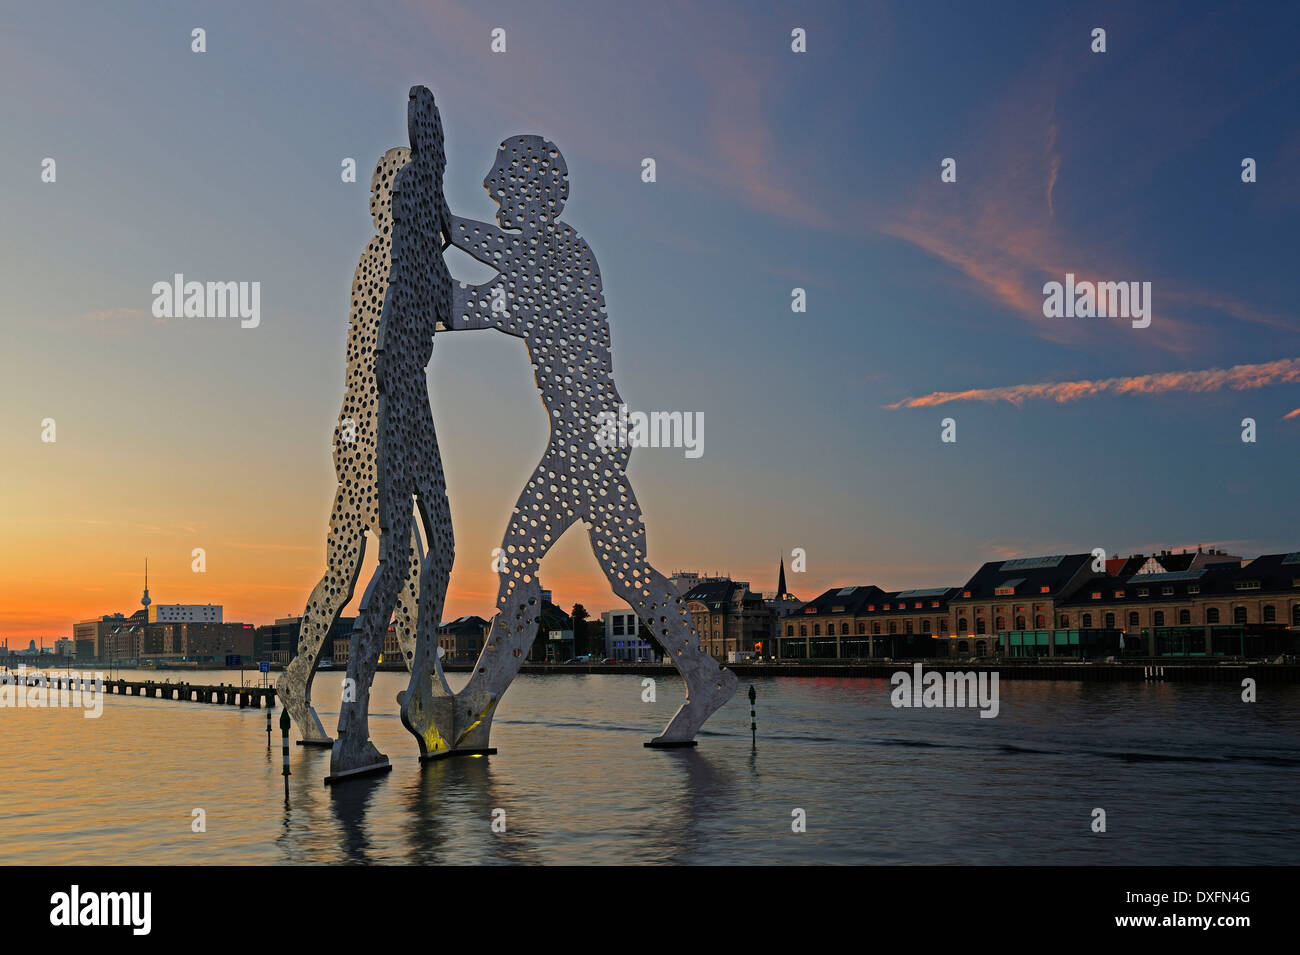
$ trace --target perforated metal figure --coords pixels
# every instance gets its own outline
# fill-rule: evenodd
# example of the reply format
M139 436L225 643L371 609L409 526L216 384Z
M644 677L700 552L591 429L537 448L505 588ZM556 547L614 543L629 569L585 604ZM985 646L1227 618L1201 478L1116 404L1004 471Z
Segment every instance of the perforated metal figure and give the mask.
M586 241L558 217L568 194L567 166L555 145L538 136L516 136L503 143L483 184L498 205L498 227L453 216L449 242L499 272L492 281L454 290L450 330L491 328L524 339L551 427L545 454L519 497L502 542L503 571L492 628L473 675L452 706L427 707L420 721L407 720L425 752L448 745L457 750L487 749L493 713L535 638L542 605L537 575L541 559L575 522L585 522L593 551L615 592L643 619L670 656L686 684L687 699L652 745L690 745L701 726L733 693L738 679L702 650L680 592L648 563L643 518L626 472L631 448L597 440L598 423L622 403L612 375L609 328L598 265Z
M376 418L375 466L380 549L378 566L365 592L353 634L337 737L331 755L330 780L388 769L390 764L369 739L368 708L371 686L388 623L411 572L412 500L422 522L429 548L421 566L415 648L411 662L413 673L437 685L428 687L429 695L450 693L436 664L436 629L440 620L453 558L453 541L449 507L429 402L426 374L437 322L449 323L452 284L442 253L451 222L441 191L445 160L441 122L432 94L425 87L412 87L408 105L409 161L396 174L393 185L391 263L375 348Z
M301 622L297 653L277 682L277 694L308 745L333 745L311 703L311 687L326 640L342 609L351 601L366 549L367 535L380 536L376 475L377 399L375 380L375 347L391 266L392 185L395 175L409 160L410 149L396 146L380 158L371 177L370 208L377 234L371 238L359 260L353 281L347 347L346 388L333 443L334 463L338 483L331 516L327 546L327 569L308 599ZM412 530L408 552L407 584L402 588L393 621L403 658L409 665L414 653L422 547L418 533Z

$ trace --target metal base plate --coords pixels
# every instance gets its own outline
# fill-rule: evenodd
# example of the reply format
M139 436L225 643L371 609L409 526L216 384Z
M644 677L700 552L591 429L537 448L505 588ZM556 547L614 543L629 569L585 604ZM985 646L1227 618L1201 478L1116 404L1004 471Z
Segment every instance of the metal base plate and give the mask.
M392 767L391 762L386 761L372 765L338 773L325 777L324 782L327 786L336 784L347 780L364 776L381 774L391 771Z
M420 762L427 762L456 757L496 755L497 748L482 748L480 749L459 749L447 750L420 756Z

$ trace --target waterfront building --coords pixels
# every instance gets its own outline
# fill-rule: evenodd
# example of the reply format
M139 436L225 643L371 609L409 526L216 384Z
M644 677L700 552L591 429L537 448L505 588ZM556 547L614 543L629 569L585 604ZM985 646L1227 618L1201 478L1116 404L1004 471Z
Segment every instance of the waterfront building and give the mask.
M867 659L933 656L943 651L933 642L946 635L950 600L959 592L959 588L948 587L887 591L873 585L854 585L830 589L781 620L776 652L776 659Z
M126 625L126 618L121 612L80 621L73 625L73 639L75 646L75 656L78 661L87 662L101 661L105 658L102 652L106 636L115 629Z
M607 610L601 614L604 654L605 658L629 662L659 662L662 653L653 641L643 621L632 610Z
M444 651L444 663L472 663L477 660L478 656L486 642L490 629L490 622L476 615L468 615L440 625L437 631L438 644Z
M203 622L210 623L223 623L223 606L210 604L153 604L147 608L147 622L154 623Z
M683 593L683 599L691 616L703 650L721 661L725 661L731 651L753 651L764 646L771 640L774 615L761 596L750 591L748 582L731 580L725 577L704 578L689 574L677 574L672 579L689 583L694 576L696 582Z
M779 622L777 659L863 659L913 656L1094 658L1112 656L1262 656L1296 652L1300 628L1300 553L1264 555L1248 561L1221 551L1199 549L1195 552L1142 554L1106 561L1101 572L1092 553L1019 558L985 563L963 587L888 592L871 585L831 589Z
M1019 558L985 563L952 599L941 638L940 656L986 656L1005 651L1008 655L1059 655L1056 640L1042 635L1055 627L1057 605L1073 596L1092 579L1108 577L1104 572L1091 569L1098 560L1090 553ZM1015 649L1027 645L1046 647L1047 653L1022 654ZM1067 635L1061 645L1068 648L1070 639L1086 641L1091 635ZM1061 629L1070 630L1069 624L1063 624Z
M254 655L256 659L286 665L296 656L303 617L298 614L275 619L274 623L257 628L255 639ZM331 627L324 644L332 653L334 640L350 638L354 617L338 617Z
M1166 573L1136 573L1126 578L1109 578L1097 581L1060 606L1059 625L1113 629L1123 634L1125 655L1164 656L1259 656L1295 652L1300 628L1300 553L1263 555L1242 564L1237 560L1202 563L1198 568Z

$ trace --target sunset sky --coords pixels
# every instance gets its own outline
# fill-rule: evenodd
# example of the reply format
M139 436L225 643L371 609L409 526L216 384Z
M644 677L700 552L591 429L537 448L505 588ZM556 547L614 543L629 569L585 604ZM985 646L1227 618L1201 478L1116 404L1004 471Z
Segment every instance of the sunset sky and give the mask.
M258 624L299 612L320 574L335 478L329 447L343 392L349 292L358 255L369 238L368 172L386 148L406 144L407 88L426 84L437 97L447 141L446 199L455 213L490 220L495 208L480 185L502 138L536 132L556 141L567 159L571 195L562 217L588 240L601 266L619 388L631 409L702 412L705 453L638 449L631 470L658 569L720 571L772 591L779 557L803 547L808 571L788 577L800 598L851 582L895 588L962 584L983 560L1105 548L1110 554L1207 544L1243 554L1300 550L1296 481L1300 428L1300 325L1295 292L1300 204L1300 6L1275 4L1016 4L1013 12L975 3L742 3L351 3L329 12L310 4L34 4L0 13L0 395L0 640L55 639L84 617L138 608L146 555L155 603L223 603L226 619ZM497 581L490 565L514 500L545 446L546 422L521 342L490 331L438 335L428 378L455 522L457 556L446 617L490 612ZM151 286L178 273L195 280L261 282L261 326L243 330L235 319L154 319ZM1043 317L1043 286L1066 277L1152 283L1153 322ZM565 608L581 601L594 615L617 606L579 529L543 564L542 581ZM482 283L492 272L449 253L453 276ZM807 289L807 313L791 312L792 288ZM358 182L339 180L344 157L357 160ZM943 158L957 159L957 182L940 182ZM1094 27L1106 29L1107 53L1089 51ZM641 182L642 158L656 159L657 183ZM807 53L790 51L793 28L807 30ZM1258 182L1242 183L1242 158L1257 161ZM207 52L190 52L193 28L206 29ZM957 442L939 441L945 417L957 420ZM191 572L192 549L206 550L207 573ZM494 27L506 30L506 53L489 50ZM57 161L57 181L40 181L44 158ZM1256 420L1257 442L1240 440L1245 417ZM57 441L41 441L45 418L55 419Z

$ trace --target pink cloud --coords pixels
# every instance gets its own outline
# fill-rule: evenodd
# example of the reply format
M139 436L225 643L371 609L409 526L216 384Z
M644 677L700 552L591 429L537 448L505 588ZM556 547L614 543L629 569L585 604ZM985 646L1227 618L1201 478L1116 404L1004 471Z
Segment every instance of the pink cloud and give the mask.
M1300 382L1300 359L1282 359L1267 363L1238 365L1227 369L1169 372L1148 375L1052 383L1035 383L951 392L936 392L886 405L887 409L930 407L961 401L1006 402L1020 406L1027 400L1048 400L1065 403L1100 394L1137 394L1152 395L1173 392L1209 392L1225 389L1246 390L1281 384ZM1286 417L1298 414L1299 409Z

